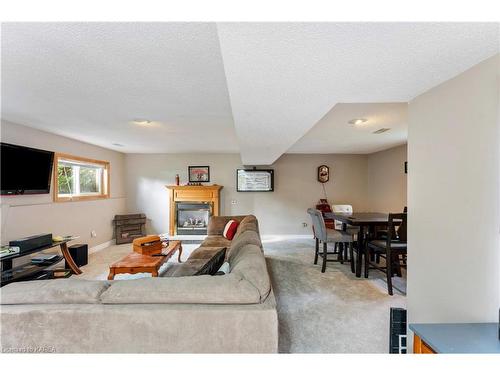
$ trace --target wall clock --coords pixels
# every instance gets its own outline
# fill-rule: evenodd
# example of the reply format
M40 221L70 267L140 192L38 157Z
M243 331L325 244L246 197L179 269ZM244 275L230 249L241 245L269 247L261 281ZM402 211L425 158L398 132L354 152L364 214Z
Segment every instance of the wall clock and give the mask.
M329 180L329 167L325 165L322 165L318 167L318 175L317 177L319 182L324 183L328 182Z

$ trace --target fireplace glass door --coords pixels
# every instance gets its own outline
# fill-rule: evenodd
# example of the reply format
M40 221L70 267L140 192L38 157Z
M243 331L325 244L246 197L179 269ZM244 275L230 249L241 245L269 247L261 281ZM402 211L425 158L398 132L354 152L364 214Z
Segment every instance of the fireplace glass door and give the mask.
M207 203L189 203L184 202L176 204L177 218L177 235L206 235L207 231L208 221L211 214L211 204Z

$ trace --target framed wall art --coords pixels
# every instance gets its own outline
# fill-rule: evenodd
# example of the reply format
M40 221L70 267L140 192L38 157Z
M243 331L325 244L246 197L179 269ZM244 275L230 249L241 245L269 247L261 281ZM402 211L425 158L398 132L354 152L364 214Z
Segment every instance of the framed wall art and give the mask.
M317 176L318 181L322 183L325 183L329 181L330 174L329 169L329 167L325 165L322 165L318 167Z
M188 174L189 182L194 182L198 183L209 182L210 180L210 170L209 166L189 166L188 169Z

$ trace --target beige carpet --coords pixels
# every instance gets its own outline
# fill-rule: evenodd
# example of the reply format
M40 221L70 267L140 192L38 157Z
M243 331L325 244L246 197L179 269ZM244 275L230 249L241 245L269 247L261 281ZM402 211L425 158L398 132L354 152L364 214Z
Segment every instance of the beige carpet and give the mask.
M406 307L406 297L401 291L405 290L405 279L395 278L395 295L388 296L383 273L376 271L370 271L370 279L357 278L350 272L349 264L328 263L326 272L322 275L319 265L313 265L314 251L314 243L312 239L285 239L278 237L263 239L265 252L272 278L274 291L277 300L280 328L279 351L283 353L387 353L389 344L389 307ZM110 247L89 255L89 265L82 267L83 274L77 277L88 279L106 279L109 265L131 251L131 244ZM198 245L185 244L182 259L185 260ZM115 279L127 278L150 277L149 273L134 275L117 275ZM177 260L175 255L164 267L168 267Z
M314 241L306 239L298 240L282 240L278 237L263 242L266 256L273 281L274 290L277 300L280 325L279 336L279 351L285 353L389 353L389 307L406 307L406 297L396 289L393 296L388 296L384 273L370 270L370 279L357 278L351 273L349 264L344 264L329 262L325 273L320 272L321 265L314 265ZM399 288L404 290L405 280L394 280Z

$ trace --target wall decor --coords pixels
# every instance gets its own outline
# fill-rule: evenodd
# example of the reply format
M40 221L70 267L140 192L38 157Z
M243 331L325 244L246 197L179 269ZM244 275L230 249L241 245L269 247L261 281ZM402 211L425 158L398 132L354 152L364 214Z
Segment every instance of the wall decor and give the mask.
M209 166L189 166L188 168L188 172L189 182L209 182L210 180L210 170Z
M324 183L328 182L330 174L329 173L329 167L325 165L322 165L318 167L318 169L317 178L319 182Z
M256 170L258 169L237 169L237 192L270 192L274 191L274 170L270 169Z

